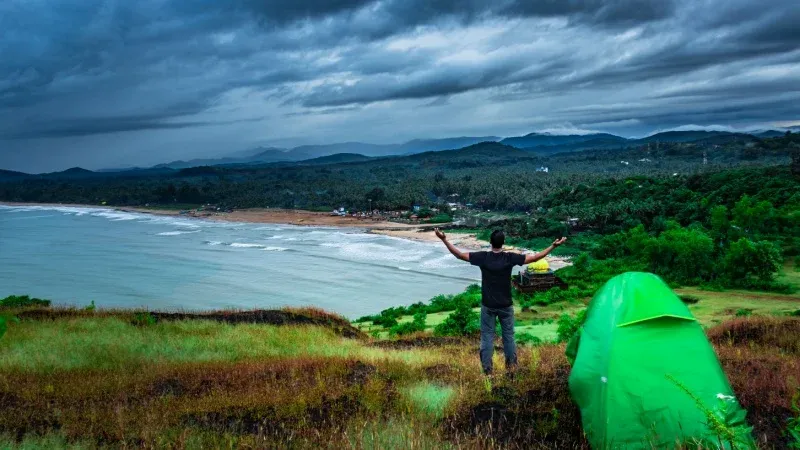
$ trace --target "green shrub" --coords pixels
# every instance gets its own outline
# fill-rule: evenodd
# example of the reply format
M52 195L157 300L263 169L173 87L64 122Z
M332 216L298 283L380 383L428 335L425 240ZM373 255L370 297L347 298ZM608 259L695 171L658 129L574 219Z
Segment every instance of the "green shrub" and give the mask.
M586 309L583 309L574 316L574 317L564 313L558 320L558 324L557 333L559 342L567 342L577 333L585 320L586 316Z
M449 315L444 321L435 327L434 334L438 336L461 336L472 335L479 331L479 315L470 307L464 303L460 303L454 312Z
M0 301L0 308L14 308L37 307L48 307L51 305L51 301L37 298L33 298L27 295L18 296L16 295L10 295Z
M533 346L541 344L542 340L538 337L526 332L516 334L515 338L517 343L524 345L529 345Z
M132 322L133 325L140 326L148 326L156 324L157 320L153 315L148 312L138 312L134 314Z
M697 304L700 300L700 298L695 296L689 295L680 295L679 297L683 303L688 304Z
M800 449L800 388L798 388L792 399L792 410L795 416L789 418L786 430L786 434L789 439L788 447L792 449Z
M6 316L0 315L0 338L2 338L6 332L8 328L8 324L11 322L19 323L19 320L17 317L13 316Z
M423 331L425 330L427 314L423 311L419 311L413 315L413 321L395 325L390 328L390 334L397 335L405 335Z
M752 309L741 308L736 311L735 316L738 317L748 317L752 315Z

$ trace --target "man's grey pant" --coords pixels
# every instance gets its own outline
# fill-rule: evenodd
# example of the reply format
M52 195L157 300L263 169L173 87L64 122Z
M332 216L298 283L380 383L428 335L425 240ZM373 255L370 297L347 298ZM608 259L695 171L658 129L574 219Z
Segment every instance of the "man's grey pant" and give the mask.
M496 319L499 319L501 325L503 346L506 362L507 369L513 368L517 363L516 348L514 336L514 313L513 306L502 308L490 308L482 305L480 318L481 328L480 357L483 370L485 374L491 374L493 366L492 361L494 350L494 343Z

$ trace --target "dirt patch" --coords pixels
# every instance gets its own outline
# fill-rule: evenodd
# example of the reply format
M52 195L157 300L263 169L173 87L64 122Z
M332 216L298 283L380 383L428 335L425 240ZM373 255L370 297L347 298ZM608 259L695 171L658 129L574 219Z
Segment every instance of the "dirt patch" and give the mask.
M392 349L406 349L424 347L462 346L476 343L468 338L457 337L437 336L418 336L411 338L405 338L390 340L383 340L374 342L369 345L381 348Z
M357 361L349 366L349 371L346 377L347 383L350 385L360 385L366 382L370 375L374 374L378 370L375 366L358 361Z
M272 407L230 407L215 411L189 413L182 416L180 421L183 426L195 427L221 433L240 433L275 436L288 436L302 430L316 430L320 432L328 432L332 429L340 429L346 426L347 422L363 410L358 400L349 395L345 395L334 398L323 398L318 405L310 406L301 411L296 411L290 414Z
M443 381L449 380L455 378L458 372L457 372L456 368L443 364L437 364L423 368L423 372L426 379L430 379L434 380Z
M155 396L180 396L184 394L185 388L182 382L175 378L170 378L159 380L153 385L152 391Z
M41 399L28 399L10 392L0 392L0 403L5 411L12 410L16 413L12 417L5 414L0 415L0 430L5 433L15 436L18 441L23 439L24 436L31 434L44 434L53 431L60 431L61 425L55 413L51 410L41 411L41 407L43 403Z

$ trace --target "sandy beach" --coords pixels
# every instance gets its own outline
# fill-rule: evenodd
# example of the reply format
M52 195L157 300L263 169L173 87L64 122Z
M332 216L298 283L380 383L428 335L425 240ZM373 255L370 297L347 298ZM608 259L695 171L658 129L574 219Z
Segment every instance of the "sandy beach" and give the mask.
M58 206L100 208L129 212L167 216L176 216L209 220L233 222L284 224L300 226L339 227L362 228L365 232L410 240L428 242L439 242L433 231L434 225L397 223L379 219L333 216L329 213L299 210L291 210L276 208L258 208L235 210L231 212L201 211L191 210L183 214L178 210L158 209L142 207L117 207L75 204L51 204L0 202L1 205L16 206ZM472 251L490 249L487 242L478 240L474 234L466 233L448 232L448 239L459 248ZM569 258L551 256L547 258L553 270L570 265ZM506 247L510 251L531 252L540 250Z
M181 215L179 211L144 208L121 207L116 209L121 211L163 215L169 215L235 222L286 224L301 226L312 226L349 227L382 230L394 230L415 229L420 227L420 225L397 223L380 219L333 216L327 212L319 212L299 210L291 210L275 208L255 208L236 210L229 212L205 211L191 211Z

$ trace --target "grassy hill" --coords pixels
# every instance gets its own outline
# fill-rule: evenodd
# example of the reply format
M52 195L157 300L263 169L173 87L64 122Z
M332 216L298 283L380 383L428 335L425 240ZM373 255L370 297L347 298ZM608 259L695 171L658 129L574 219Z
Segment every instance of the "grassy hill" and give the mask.
M203 314L170 314L135 311L36 308L3 311L19 318L0 340L0 401L0 446L7 448L81 448L134 446L196 448L243 447L343 448L588 448L582 434L579 414L568 393L567 380L570 369L561 344L522 346L519 350L520 367L515 379L498 378L489 386L479 372L475 338L440 338L425 334L378 340L360 332L340 317L318 310L226 311ZM782 433L791 414L790 403L800 361L800 318L754 317L726 320L707 332L761 444L781 449L789 441ZM702 297L693 309L708 325L700 309L719 303L729 309L744 305L738 295L695 293ZM758 298L764 313L777 311L779 303L799 300ZM519 326L526 329L528 317L521 316Z

